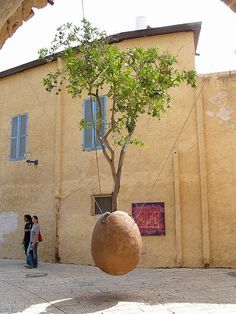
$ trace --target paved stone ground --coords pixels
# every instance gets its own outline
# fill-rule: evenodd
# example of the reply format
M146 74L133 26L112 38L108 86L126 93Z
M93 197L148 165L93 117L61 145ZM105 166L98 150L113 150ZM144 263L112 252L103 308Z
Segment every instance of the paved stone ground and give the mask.
M46 313L58 314L65 313L71 314L76 313L154 313L161 314L228 313L236 313L236 269L136 269L127 275L115 277L105 274L95 267L89 266L41 263L38 269L27 269L23 267L24 261L14 260L0 260L0 313L8 314L13 313L33 314Z

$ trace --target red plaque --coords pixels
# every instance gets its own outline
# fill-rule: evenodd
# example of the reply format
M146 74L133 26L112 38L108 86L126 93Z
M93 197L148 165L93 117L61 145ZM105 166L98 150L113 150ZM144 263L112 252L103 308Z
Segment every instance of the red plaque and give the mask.
M153 203L133 203L132 206L132 215L139 228L141 235L149 236L154 235L165 235L165 223L164 202L155 202Z

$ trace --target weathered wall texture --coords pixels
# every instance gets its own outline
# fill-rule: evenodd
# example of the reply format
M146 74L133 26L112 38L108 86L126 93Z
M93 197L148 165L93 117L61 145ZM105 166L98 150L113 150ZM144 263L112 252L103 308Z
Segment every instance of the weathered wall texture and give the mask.
M16 232L17 230L18 222L18 218L17 214L13 211L9 211L5 212L1 212L0 215L0 243L2 243L6 240L4 239L7 234Z
M236 201L234 192L236 167L235 160L235 117L236 103L235 80L236 74L221 76L200 78L197 91L185 86L174 91L174 98L170 109L165 113L160 121L148 117L140 121L136 134L144 139L145 145L143 149L133 146L129 146L124 166L122 184L119 201L119 208L130 213L132 202L165 202L166 236L143 236L143 252L139 263L139 267L201 267L205 265L236 267L236 252L232 250L235 244ZM41 82L50 67L57 66L56 62L52 65L45 65L0 79L0 125L1 129L0 154L1 190L0 227L7 224L0 233L0 257L23 258L23 253L19 250L23 227L23 214L28 212L39 216L45 241L40 246L40 259L53 261L56 248L63 263L93 264L90 249L91 234L98 217L93 214L92 195L99 194L95 152L82 152L82 136L78 126L82 113L82 99L73 100L64 91L57 96L44 92ZM194 68L194 52L193 37L191 32L180 33L128 40L118 44L121 48L141 46L146 47L158 45L178 56L181 68ZM32 154L32 159L39 159L39 165L28 167L24 161L11 162L8 157L9 153L10 120L12 116L28 111L29 116L28 149ZM112 178L101 151L98 152L102 194L112 193ZM60 242L56 243L56 215L59 219L57 230Z
M208 193L209 215L210 249L211 254L211 258L210 262L212 266L236 266L236 252L235 248L236 238L236 234L235 230L236 226L236 153L236 72L232 73L219 73L202 78L202 85L205 85L202 95L204 118L204 134L206 146L207 176L207 187Z

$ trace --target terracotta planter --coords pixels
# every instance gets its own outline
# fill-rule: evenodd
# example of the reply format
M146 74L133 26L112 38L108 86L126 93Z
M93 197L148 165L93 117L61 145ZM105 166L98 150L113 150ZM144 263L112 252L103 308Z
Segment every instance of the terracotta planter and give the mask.
M135 222L127 213L120 211L114 211L116 212L104 214L97 222L94 228L91 245L91 251L95 264L103 271L112 275L122 275L127 273L132 270L137 266L141 252L142 240L139 230Z

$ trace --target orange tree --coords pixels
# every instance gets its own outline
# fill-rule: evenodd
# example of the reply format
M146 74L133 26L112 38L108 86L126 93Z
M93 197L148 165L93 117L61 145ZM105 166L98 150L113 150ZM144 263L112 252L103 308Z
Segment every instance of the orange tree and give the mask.
M51 48L40 50L40 58L44 58L51 62L55 54L63 60L63 67L54 72L49 72L42 82L50 93L54 88L59 94L62 81L66 81L66 90L74 97L80 96L85 91L92 101L96 100L97 106L96 115L88 120L83 118L80 122L81 129L94 128L96 139L100 144L103 154L109 165L114 182L112 197L112 212L117 210L117 203L121 182L122 169L128 144L143 145L142 141L133 135L138 122L142 115L148 115L159 118L168 107L171 100L170 89L177 87L184 82L192 87L196 86L196 74L194 70L182 71L177 69L178 62L177 58L166 51L162 51L157 47L146 49L141 48L129 49L122 51L115 45L109 43L110 37L94 28L87 20L83 20L81 28L68 23L59 27ZM106 95L109 99L111 115L104 128L103 122L105 113L101 101L104 87L108 91ZM119 150L114 149L119 146Z

